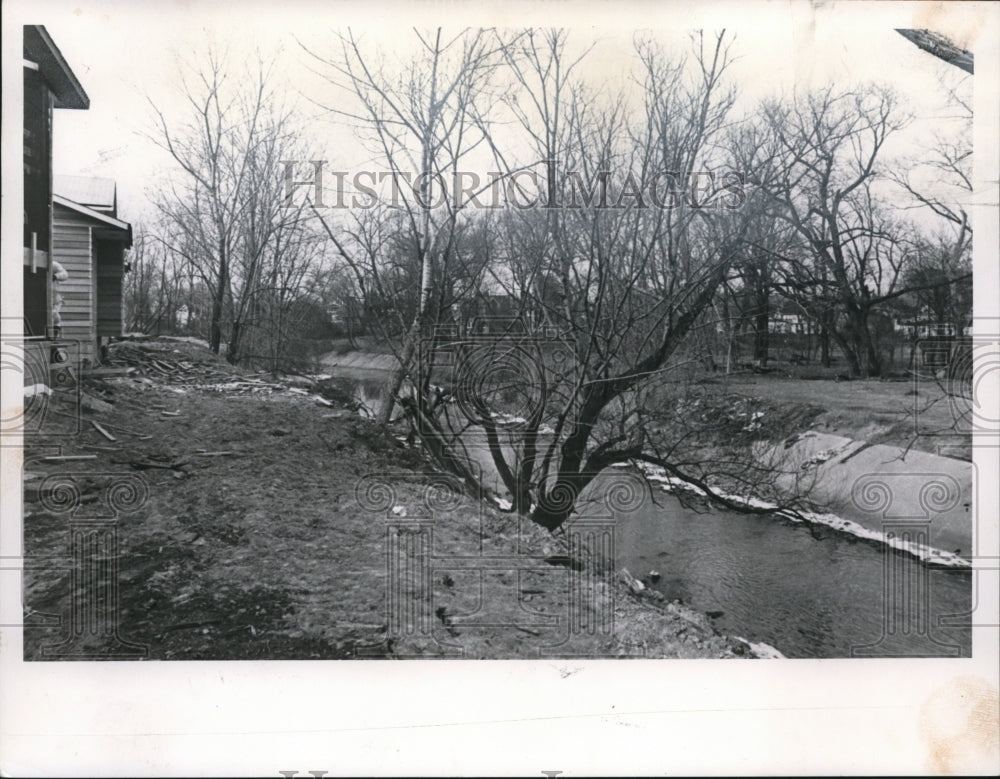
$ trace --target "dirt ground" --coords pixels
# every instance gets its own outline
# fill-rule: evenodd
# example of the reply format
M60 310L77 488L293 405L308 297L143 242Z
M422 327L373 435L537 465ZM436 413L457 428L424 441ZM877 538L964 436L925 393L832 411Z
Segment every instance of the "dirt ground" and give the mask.
M755 655L746 643L717 634L707 616L630 591L615 572L586 557L568 555L567 539L518 522L453 489L412 450L352 414L333 390L324 398L289 381L241 373L194 343L162 340L117 345L111 354L117 367L82 380L83 409L69 391L49 400L42 434L30 436L24 450L25 659L141 657L148 659L316 659L436 657L517 658L570 656L735 657ZM134 488L130 501L109 498L123 478ZM102 515L101 532L118 546L88 546ZM72 484L69 500L57 482Z

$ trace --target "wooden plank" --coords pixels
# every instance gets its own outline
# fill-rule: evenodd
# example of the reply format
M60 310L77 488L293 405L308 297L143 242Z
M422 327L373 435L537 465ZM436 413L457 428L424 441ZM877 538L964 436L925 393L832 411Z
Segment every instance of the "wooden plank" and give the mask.
M91 423L94 428L103 436L108 440L114 442L118 439L108 431L97 422L92 420Z

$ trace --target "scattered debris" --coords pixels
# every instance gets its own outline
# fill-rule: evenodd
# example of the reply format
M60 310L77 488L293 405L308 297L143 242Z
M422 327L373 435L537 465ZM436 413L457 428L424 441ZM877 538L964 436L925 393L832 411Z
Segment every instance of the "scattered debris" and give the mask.
M113 442L118 440L117 438L101 425L96 421L91 421L92 426L104 437L108 440Z
M104 427L111 430L140 438L140 440L145 439L152 438L152 435L137 432L116 423L105 423Z
M137 369L133 366L112 366L110 367L104 367L85 369L82 372L83 378L101 379L108 378L124 377L136 372Z
M144 460L131 461L131 465L135 468L140 470L151 469L175 470L189 463L189 458L182 458L168 461L149 458Z
M113 405L107 402L94 397L85 393L81 393L80 398L81 407L86 410L98 413L107 413L113 411Z
M24 397L28 398L38 395L52 395L52 389L45 384L41 383L35 383L24 387Z
M449 635L456 637L461 634L455 629L453 617L449 614L444 606L436 608L435 614L442 623L447 629Z
M186 385L217 382L232 377L237 370L216 355L205 352L197 355L187 354L173 348L178 342L185 343L186 339L164 337L154 341L144 335L141 342L135 339L113 343L109 349L109 369L133 369L127 375L157 379L159 383Z
M638 594L642 593L646 588L644 584L633 576L631 574L627 569L623 568L620 573L620 578L629 588L633 593Z

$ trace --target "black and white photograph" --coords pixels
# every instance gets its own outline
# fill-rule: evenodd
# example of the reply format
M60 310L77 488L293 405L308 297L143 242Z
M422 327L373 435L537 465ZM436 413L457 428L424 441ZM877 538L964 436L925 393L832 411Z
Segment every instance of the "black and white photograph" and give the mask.
M7 775L446 775L995 773L1000 770L997 657L1000 632L1000 251L998 170L1000 9L986 2L580 3L60 2L3 4L3 520L0 526L0 773Z

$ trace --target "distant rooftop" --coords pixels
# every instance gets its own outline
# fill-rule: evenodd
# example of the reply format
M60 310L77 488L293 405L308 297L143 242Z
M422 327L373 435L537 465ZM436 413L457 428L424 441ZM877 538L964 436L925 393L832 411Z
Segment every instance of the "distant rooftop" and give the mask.
M96 210L102 210L115 211L116 185L114 179L74 175L57 175L53 176L53 190L54 194Z

